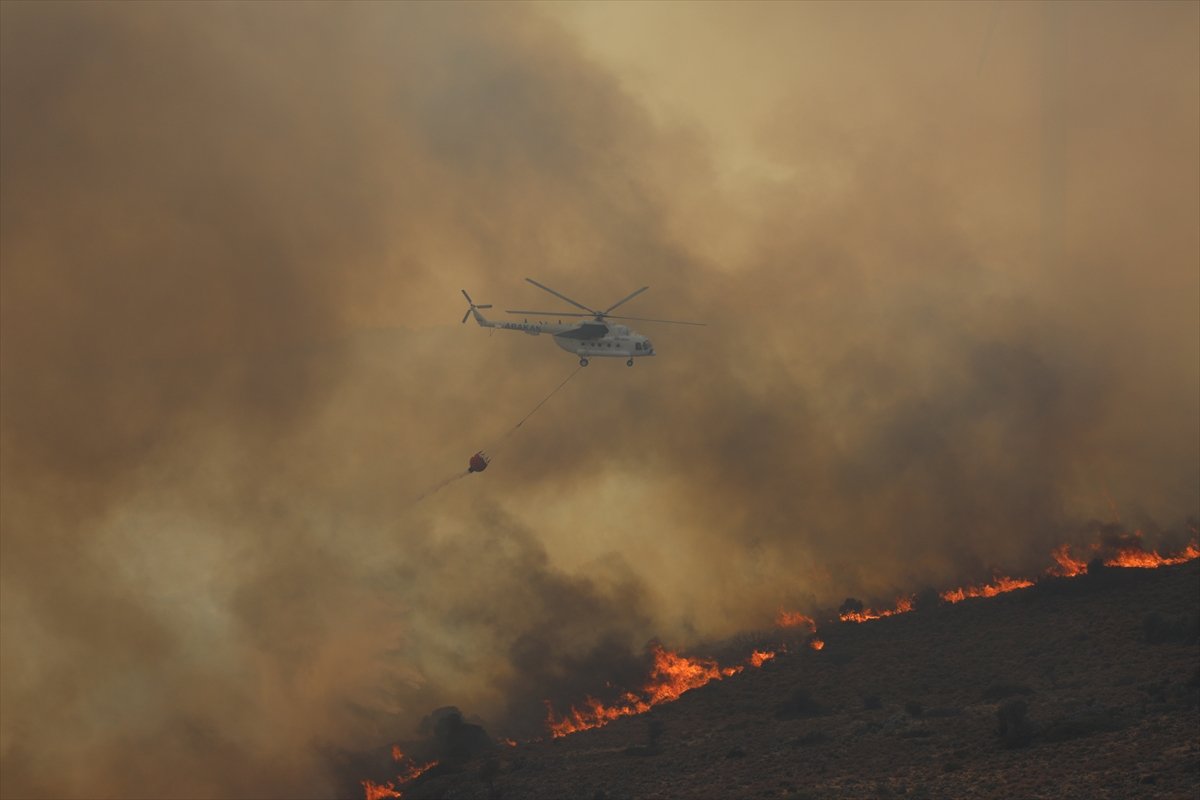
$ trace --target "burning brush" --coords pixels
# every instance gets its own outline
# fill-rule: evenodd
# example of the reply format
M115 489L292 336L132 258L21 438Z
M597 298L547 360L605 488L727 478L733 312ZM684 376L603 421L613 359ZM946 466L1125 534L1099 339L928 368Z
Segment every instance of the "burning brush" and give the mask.
M607 705L593 697L587 697L581 707L573 707L563 715L557 715L548 700L546 724L554 738L602 726L620 717L641 714L658 704L672 701L688 691L739 673L746 669L743 665L723 667L714 659L688 657L665 649L656 643L652 650L654 666L640 693L624 692L616 702ZM749 657L748 664L756 669L775 657L774 651L756 651Z

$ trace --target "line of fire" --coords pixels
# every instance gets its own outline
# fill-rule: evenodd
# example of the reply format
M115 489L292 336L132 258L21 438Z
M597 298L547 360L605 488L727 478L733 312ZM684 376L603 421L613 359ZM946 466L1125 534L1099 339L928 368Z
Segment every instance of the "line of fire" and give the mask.
M607 704L591 696L559 714L547 700L546 730L551 738L559 738L606 725L616 719L645 713L658 704L672 702L688 691L737 675L749 668L755 669L787 652L786 643L772 649L754 649L742 662L724 667L714 658L686 656L655 643L652 647L653 667L639 691L623 691L617 700ZM1095 543L1085 548L1088 558L1083 558L1068 545L1061 545L1050 553L1054 563L1034 579L1016 578L997 574L990 583L963 586L939 592L936 599L939 603L954 604L971 598L984 599L1034 586L1039 579L1075 579L1099 568L1150 569L1179 564L1200 558L1200 539L1191 541L1181 552L1165 555L1145 548L1140 531L1120 537L1115 542ZM392 748L398 771L394 781L381 784L364 779L365 800L397 800L404 796L401 788L437 765L437 761L418 765L396 748ZM863 623L911 612L919 606L916 594L898 597L892 606L878 609L868 608L850 598L830 618L834 624ZM816 618L799 612L780 609L773 623L778 629L796 629L803 634L804 649L818 651L825 649L825 643L819 636ZM512 739L501 739L502 745L517 746Z

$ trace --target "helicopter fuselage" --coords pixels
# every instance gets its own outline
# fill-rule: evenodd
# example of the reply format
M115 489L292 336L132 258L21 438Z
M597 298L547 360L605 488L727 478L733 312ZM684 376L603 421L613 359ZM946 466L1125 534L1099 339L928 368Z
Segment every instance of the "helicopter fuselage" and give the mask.
M645 336L624 325L590 320L579 322L565 323L561 322L499 321L490 320L477 310L472 309L472 314L479 326L505 330L519 331L531 335L547 334L553 337L556 345L580 358L582 362L594 357L622 358L629 359L655 355L652 342Z
M577 355L581 358L600 357L623 357L627 359L654 355L653 345L649 339L623 325L611 325L606 325L608 332L597 338L573 339L569 333L555 335L555 343L561 348Z
M612 311L646 291L649 287L643 286L605 309L593 309L553 289L527 277L525 281L586 313L531 310L506 310L508 314L525 316L521 322L490 321L480 313L480 309L491 308L491 304L475 304L464 288L462 293L469 306L461 321L465 322L472 315L480 326L518 331L535 336L544 333L551 335L559 347L578 356L581 367L587 365L591 357L625 358L628 366L633 366L635 358L655 355L652 343L648 338L613 320L622 319L658 323L704 327L704 323L632 316L613 316ZM529 316L558 318L556 322L529 322ZM580 321L564 323L562 317L574 317Z

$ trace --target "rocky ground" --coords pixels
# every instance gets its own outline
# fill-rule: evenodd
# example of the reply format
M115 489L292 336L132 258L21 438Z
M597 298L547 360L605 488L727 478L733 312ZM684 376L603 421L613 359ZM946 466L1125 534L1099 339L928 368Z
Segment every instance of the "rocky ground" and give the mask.
M1200 561L1152 570L1105 569L1079 578L1042 581L1038 586L989 599L970 600L865 623L823 625L824 651L796 647L758 669L697 689L648 713L564 738L503 747L456 764L442 764L403 787L405 800L469 798L538 799L717 798L1200 798Z

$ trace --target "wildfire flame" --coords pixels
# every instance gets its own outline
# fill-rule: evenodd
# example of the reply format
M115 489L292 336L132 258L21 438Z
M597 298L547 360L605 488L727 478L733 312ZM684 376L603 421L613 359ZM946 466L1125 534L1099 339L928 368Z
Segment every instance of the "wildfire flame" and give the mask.
M381 784L377 784L369 780L360 781L364 788L365 796L365 800L384 800L402 798L402 793L395 789L394 783Z
M553 737L558 738L581 731L602 726L618 718L643 713L655 705L675 700L685 692L742 672L743 666L722 667L713 659L686 657L654 645L654 667L640 695L629 692L624 693L616 703L608 705L589 695L583 703L583 708L573 707L561 717L557 717L551 704L547 701L547 725ZM755 668L776 655L763 653L761 662L755 664L753 654L750 661Z
M999 594L1033 586L1033 581L1022 579L1016 579L1008 577L997 577L993 583L980 586L973 586L961 587L941 593L940 598L947 603L957 603L967 598L984 597L993 597Z
M1103 564L1108 567L1131 568L1154 568L1183 563L1200 557L1200 542L1193 541L1181 552L1172 556L1164 556L1153 550L1146 550L1142 544L1142 535L1140 531L1136 531L1131 535L1124 537L1114 553L1103 559ZM1069 546L1064 544L1053 551L1052 556L1058 565L1047 570L1047 574L1059 577L1073 577L1087 573L1088 569L1087 562L1073 558L1070 553ZM1100 543L1096 543L1091 546L1092 551L1098 553L1103 547Z
M847 611L840 614L839 618L844 622L863 622L909 612L913 609L913 597L902 597L897 599L894 608L881 610L865 609L861 611Z
M401 769L394 781L378 784L368 780L362 780L366 800L397 800L404 795L397 786L413 780L438 764L437 760L420 765L405 755L397 745L392 746L392 758L400 765Z
M1106 566L1115 567L1131 567L1152 568L1183 563L1200 557L1200 549L1194 541L1186 549L1176 556L1165 557L1154 551L1146 551L1137 547L1122 548L1117 554L1104 562Z
M1052 558L1057 562L1057 567L1052 567L1047 570L1048 575L1060 577L1074 577L1087 572L1087 563L1071 557L1068 545L1064 544L1052 551Z
M810 634L806 643L812 650L822 650L825 642L816 636L817 630L817 625L814 619L799 612L791 612L780 609L776 618L776 626L781 627L802 627L807 628Z
M779 627L807 627L810 633L815 633L817 629L816 622L810 617L798 612L790 612L780 609L776 618L776 625Z
M654 646L655 667L640 695L626 691L615 704L607 705L589 695L581 707L573 707L561 717L556 716L553 707L547 701L547 725L554 739L604 725L620 717L643 713L658 703L673 701L685 692L743 671L741 666L721 668L713 659L689 658ZM1158 567L1186 562L1200 557L1200 543L1194 542L1178 555L1166 556L1143 549L1139 532L1130 536L1104 564L1114 567ZM1032 580L999 576L990 584L965 586L945 591L938 595L945 603L958 603L965 599L979 597L988 598L1035 585ZM914 596L901 596L891 608L844 612L839 615L840 621L859 623L910 612L914 607ZM817 625L813 618L801 613L780 609L776 617L777 627L801 627L809 630L807 645L814 650L822 650L826 643L816 635ZM1087 573L1087 563L1073 558L1068 545L1062 545L1051 553L1056 565L1046 570L1047 576L1072 577ZM748 660L749 665L756 668L776 656L776 652L753 650ZM1098 551L1102 545L1096 544L1092 549ZM377 797L385 798L393 795L382 794Z
M749 658L749 662L753 667L758 668L764 663L775 658L776 653L772 651L762 651L754 650Z
M436 760L422 765L418 765L414 762L410 762L397 777L398 783L404 783L415 779L438 764L439 762Z
M1200 544L1192 542L1181 552L1173 556L1164 556L1154 551L1144 549L1141 542L1141 532L1126 537L1115 553L1102 561L1106 566L1126 568L1152 568L1183 563L1200 557ZM1002 576L996 578L994 582L985 585L960 587L942 592L939 598L948 603L956 603L968 598L979 597L993 597L999 594L1033 586L1033 581ZM1058 577L1073 577L1087 573L1087 562L1072 557L1069 546L1065 544L1052 551L1051 555L1056 564L1045 571L1047 575ZM859 612L851 611L842 613L839 618L845 622L863 622L910 611L914 608L912 598L899 598L894 608L878 611L869 609ZM1091 546L1093 551L1101 551L1102 545L1098 543Z
M743 666L721 667L715 659L686 657L654 645L654 667L640 694L625 692L616 703L607 706L589 695L580 708L574 707L558 718L548 700L546 724L554 738L602 726L620 717L644 713L654 705L675 700L685 692L742 672ZM1200 540L1193 541L1180 553L1169 557L1143 548L1139 531L1123 537L1115 552L1103 561L1106 566L1126 568L1154 568L1182 563L1200 558ZM394 781L381 784L362 779L366 800L399 800L403 796L397 786L413 780L438 764L436 760L419 766L404 754L397 745L392 747L392 757L402 768ZM1034 581L1000 576L990 584L965 586L945 591L939 595L944 602L957 603L968 598L987 598L1032 586ZM1074 577L1088 573L1087 562L1072 557L1069 545L1064 544L1051 552L1055 564L1044 573L1056 577ZM839 615L840 621L860 623L913 611L914 597L899 597L893 608L878 610L847 611ZM816 636L817 625L814 619L803 614L780 609L776 618L777 627L803 627L809 630L808 647L820 651L826 644ZM776 652L755 649L747 660L749 665L757 669L777 656ZM501 739L504 744L514 748L518 743L510 739ZM1091 549L1098 553L1103 545L1093 543Z

